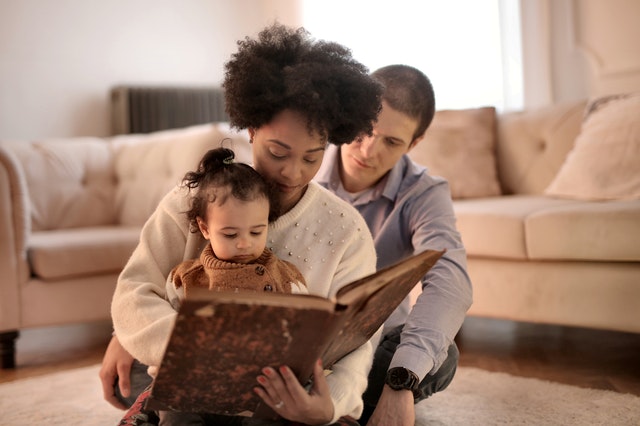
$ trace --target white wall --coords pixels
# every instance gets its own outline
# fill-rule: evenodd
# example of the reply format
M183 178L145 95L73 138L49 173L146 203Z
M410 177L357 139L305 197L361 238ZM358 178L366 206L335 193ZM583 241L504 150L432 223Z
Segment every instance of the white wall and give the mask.
M640 91L640 0L520 0L522 8L524 79L525 106L530 108L542 106L555 102L580 99L630 91Z
M281 0L0 0L0 139L24 139L88 135L105 136L110 134L109 88L121 83L162 84L220 84L223 77L223 63L236 48L236 40L256 33L264 26L276 20L288 25L300 25L300 14L294 2Z
M114 85L128 83L153 84L218 84L222 81L223 63L236 48L236 40L257 33L261 28L277 19L284 24L298 26L302 24L302 11L297 0L0 0L0 139L24 139L89 135L102 136L110 134L109 89ZM640 89L640 0L520 0L524 13L523 22L525 106L534 107L554 102L623 91ZM368 23L360 17L353 17L354 28ZM393 21L379 30L393 31Z
M493 105L501 110L512 105L506 105L501 38L501 20L500 5L509 3L518 5L512 0L394 0L391 8L389 0L302 0L305 27L317 37L340 41L351 49L354 56L372 71L386 65L397 63L408 64L421 70L430 78L435 90L436 107L440 109L465 108ZM518 108L523 103L515 101L513 107ZM513 31L519 33L519 27Z
M640 1L634 0L609 0L605 1L593 0L574 1L575 7L573 11L574 15L573 38L571 46L574 52L579 52L589 65L586 73L587 89L590 94L596 95L621 92L632 89L640 90Z

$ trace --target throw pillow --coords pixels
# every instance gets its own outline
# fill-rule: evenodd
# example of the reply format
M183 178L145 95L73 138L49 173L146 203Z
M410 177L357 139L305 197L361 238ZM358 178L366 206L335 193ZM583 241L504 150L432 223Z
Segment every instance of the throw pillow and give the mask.
M568 155L556 176L545 191L545 195L583 200L615 200L640 198L640 92L620 95L614 95L598 98L587 104L581 130L575 141L575 145Z
M497 175L496 158L496 112L494 107L483 107L481 108L454 110L441 110L436 112L433 122L426 132L425 137L415 148L409 151L409 155L414 161L427 167L430 174L444 177L449 181L452 199L488 197L501 195L501 191Z

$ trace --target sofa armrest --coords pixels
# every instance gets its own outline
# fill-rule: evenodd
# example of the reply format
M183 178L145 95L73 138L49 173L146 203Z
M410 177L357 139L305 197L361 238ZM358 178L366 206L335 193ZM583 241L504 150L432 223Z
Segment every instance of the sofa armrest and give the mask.
M20 163L12 153L7 144L3 142L0 146L0 272L2 277L0 284L0 332L19 328L19 285L27 280L29 273L27 258L27 242L30 231L28 191L24 174L21 168Z

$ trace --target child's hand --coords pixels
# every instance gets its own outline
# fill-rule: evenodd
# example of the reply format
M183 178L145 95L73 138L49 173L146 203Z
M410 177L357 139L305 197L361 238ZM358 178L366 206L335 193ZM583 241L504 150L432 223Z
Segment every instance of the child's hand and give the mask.
M278 371L270 367L262 369L263 375L257 376L257 381L263 387L257 387L253 389L274 411L285 419L311 425L326 424L332 420L334 411L333 403L331 399L327 382L323 372L322 364L319 359L314 366L312 387L308 393L287 366L280 367Z

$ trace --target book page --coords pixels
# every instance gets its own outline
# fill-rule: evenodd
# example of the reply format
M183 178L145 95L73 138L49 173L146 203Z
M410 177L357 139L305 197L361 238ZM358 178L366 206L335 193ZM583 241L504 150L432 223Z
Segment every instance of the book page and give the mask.
M327 365L331 365L338 359L365 343L372 336L415 286L445 252L428 250L379 271L371 276L362 279L342 288L336 296L339 304L345 306L345 313L342 328L323 355L323 362Z

